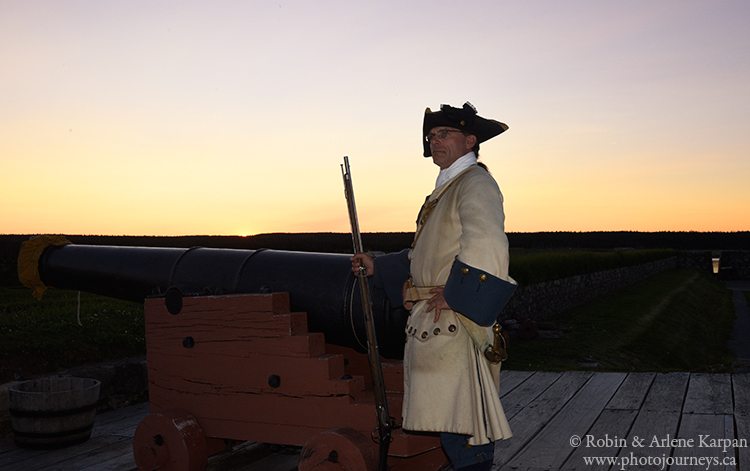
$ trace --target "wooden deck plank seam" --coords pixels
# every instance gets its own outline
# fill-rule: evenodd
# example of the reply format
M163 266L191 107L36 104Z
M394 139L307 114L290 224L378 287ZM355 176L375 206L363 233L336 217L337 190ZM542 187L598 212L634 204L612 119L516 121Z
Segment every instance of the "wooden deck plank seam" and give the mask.
M507 454L501 458L499 462L514 469L525 464L518 462L524 459L534 461L533 465L541 464L548 467L555 461L562 463L575 451L565 446L571 438L556 438L562 436L556 431L562 428L568 427L571 422L576 424L590 422L586 429L587 430L595 423L606 403L602 404L598 413L592 417L588 412L588 407L580 403L586 400L584 396L596 393L599 389L608 387L602 382L618 377L616 390L627 375L623 373L616 373L609 375L590 373L582 383L578 385L574 393L567 398L564 403L558 405L553 414L537 428L536 432L518 448L518 443L514 444L515 451L510 458ZM565 444L552 447L545 447L548 451L546 456L540 456L539 452L533 450L536 443L550 440L565 441ZM612 397L615 391L611 391L606 401ZM537 463L537 461L547 459L547 463ZM548 450L554 449L558 451L552 452Z
M622 433L622 435L617 434L613 435L615 439L628 436L635 422L638 413L649 391L652 386L656 375L650 375L647 388L638 394L639 398L637 407L609 407L613 401L619 400L619 395L625 391L630 387L630 383L631 373L626 376L604 406L586 431L580 436L584 439L590 435L599 438L608 434L611 430L609 428L614 427L622 421L612 423L609 419L608 415L622 415L626 414L633 417L627 422L627 427L623 430L615 430ZM583 461L582 456L589 453L581 445L577 448L573 448L568 456L559 469L568 470L574 470L581 469L580 465ZM622 447L616 446L597 450L598 456L618 456L622 450ZM606 470L610 469L609 465L600 468ZM585 469L601 469L587 466ZM604 427L602 431L598 429ZM606 422L607 426L603 427ZM605 435L598 432L603 432Z
M507 466L507 464L513 462L520 454L524 453L527 448L535 439L560 412L568 403L593 376L592 372L583 383L576 386L576 391L560 405L556 407L553 413L543 421L536 423L537 427L535 432L526 437L519 435L513 435L514 443L508 447L514 449L511 455L497 454L498 445L496 445L496 456L495 465ZM566 375L570 376L570 372L561 372L558 377L531 399L515 414L508 420L511 421L524 411L534 407L533 404L559 383L563 383L571 380ZM526 379L530 379L540 372L535 372L535 374ZM500 442L501 447L508 442Z

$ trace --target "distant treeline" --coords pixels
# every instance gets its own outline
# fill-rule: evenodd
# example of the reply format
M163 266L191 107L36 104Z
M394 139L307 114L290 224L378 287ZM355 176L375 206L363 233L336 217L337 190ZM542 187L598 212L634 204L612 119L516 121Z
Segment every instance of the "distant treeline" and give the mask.
M558 232L508 233L512 259L514 249L544 250L567 249L583 250L642 249L709 250L750 250L750 232ZM72 243L94 245L172 247L190 247L197 246L217 248L257 249L264 248L283 250L317 252L350 253L352 249L351 235L347 233L272 233L252 236L185 236L171 237L149 236L116 236L72 235L66 236ZM18 286L17 271L17 258L21 243L29 239L31 235L0 235L0 286ZM414 232L397 232L393 233L362 233L363 244L367 250L386 253L399 251L410 246Z

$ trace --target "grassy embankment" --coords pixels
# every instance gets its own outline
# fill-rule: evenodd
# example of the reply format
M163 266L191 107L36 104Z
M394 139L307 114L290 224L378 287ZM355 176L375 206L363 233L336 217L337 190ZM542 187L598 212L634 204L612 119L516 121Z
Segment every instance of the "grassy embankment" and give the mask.
M588 369L608 371L661 371L730 372L733 357L726 343L731 337L735 317L731 292L707 274L691 269L679 269L662 273L619 291L602 297L568 311L551 320L558 326L572 329L560 339L537 339L530 341L513 341L509 347L509 359L503 367L510 369L558 371Z
M677 270L660 275L567 312L553 320L558 324L572 327L572 332L557 340L513 341L510 347L510 358L504 367L516 369L581 369L580 361L597 361L605 370L700 371L726 371L731 359L726 344L734 316L728 291L721 284L694 270ZM78 292L48 290L41 301L34 300L29 289L0 288L0 383L12 380L15 374L25 377L49 373L78 365L145 354L143 307L137 304L81 293L80 326L77 322ZM516 253L512 255L511 274L522 283L531 283L652 260L670 254L654 251L628 251L624 252L574 252Z
M521 285L525 285L560 279L568 277L623 267L643 264L663 259L677 255L676 251L669 249L624 250L609 251L573 250L537 250L511 249L510 266L510 275Z

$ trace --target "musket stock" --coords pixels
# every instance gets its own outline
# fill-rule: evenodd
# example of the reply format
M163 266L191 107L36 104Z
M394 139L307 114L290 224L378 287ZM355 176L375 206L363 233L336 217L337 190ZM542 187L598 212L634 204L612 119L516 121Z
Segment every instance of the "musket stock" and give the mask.
M359 285L367 334L368 350L368 356L372 378L378 424L378 439L379 448L378 471L387 471L387 461L389 445L391 440L391 419L389 414L378 345L372 311L372 303L366 269L362 263L357 276ZM351 228L355 254L364 252L359 228L348 157L345 156L342 172Z

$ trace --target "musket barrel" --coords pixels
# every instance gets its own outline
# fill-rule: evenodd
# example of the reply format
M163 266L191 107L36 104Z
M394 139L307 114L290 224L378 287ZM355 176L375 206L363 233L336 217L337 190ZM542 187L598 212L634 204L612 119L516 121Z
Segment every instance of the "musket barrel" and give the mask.
M192 248L128 247L81 245L69 244L46 246L38 257L38 281L45 286L83 291L129 301L142 302L148 296L163 296L170 290L178 289L182 295L213 295L243 293L289 292L291 311L307 313L309 331L324 333L328 343L350 347L362 352L366 352L367 338L357 278L351 271L350 255L342 254L262 250L220 249L196 247ZM390 306L382 291L370 286L373 299L373 310L381 356L392 359L403 358L404 328L408 311ZM21 268L23 253L23 249L18 261Z

